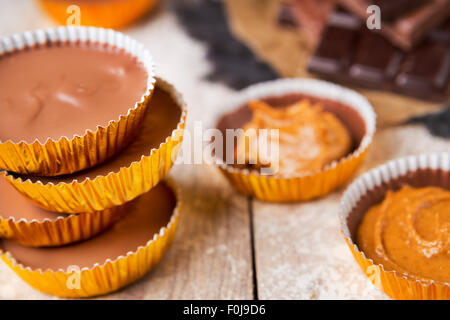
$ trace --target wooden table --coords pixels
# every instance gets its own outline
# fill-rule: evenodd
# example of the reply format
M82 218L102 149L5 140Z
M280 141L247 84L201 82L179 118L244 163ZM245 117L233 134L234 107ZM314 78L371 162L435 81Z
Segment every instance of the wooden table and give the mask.
M270 204L246 198L235 191L216 168L208 165L178 165L170 172L181 188L183 201L182 214L177 235L172 247L160 265L140 281L116 293L103 297L107 299L347 299L387 299L384 294L371 285L353 259L339 231L337 215L343 188L320 200L295 204ZM210 83L202 79L209 67L204 58L205 50L201 44L189 38L177 24L175 18L171 13L161 10L142 23L124 31L147 45L154 56L158 73L174 83L185 96L189 106L188 129L192 127L193 121L202 121L204 127L210 126L223 109L223 102L237 93L219 84ZM360 173L395 157L434 151L450 151L450 141L430 136L424 128L416 126L399 126L386 128L376 134L374 145ZM53 25L29 0L9 2L7 10L0 9L0 36ZM49 299L53 297L35 291L14 274L7 266L0 263L0 299Z

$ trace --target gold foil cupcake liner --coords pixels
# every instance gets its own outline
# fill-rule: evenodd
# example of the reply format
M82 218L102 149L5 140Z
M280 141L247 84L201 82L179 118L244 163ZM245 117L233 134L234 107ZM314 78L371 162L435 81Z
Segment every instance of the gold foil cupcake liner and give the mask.
M303 94L339 102L351 108L359 114L365 125L365 133L358 147L347 156L328 165L319 172L290 176L262 175L258 172L244 168L244 169L224 164L218 164L219 168L234 187L243 194L265 201L274 202L283 202L304 201L324 196L346 183L352 176L361 164L366 156L372 141L376 128L376 116L371 105L364 97L352 90L324 81L309 79L281 79L251 86L242 92L228 109L232 110L243 105L252 100L275 96L281 96L291 94Z
M177 197L177 204L168 224L160 229L146 244L138 247L137 250L128 252L125 256L120 256L113 260L108 259L103 264L96 264L90 268L83 268L80 270L64 270L60 269L56 271L48 270L43 271L40 269L34 270L17 262L9 252L3 252L1 259L20 277L32 287L42 292L61 297L80 298L98 296L113 292L136 281L141 278L159 263L172 243L179 220L180 210L182 203L179 198L179 193L174 185L169 181L169 185ZM79 286L75 287L70 285L73 281L74 276L79 280Z
M105 126L97 126L96 131L86 130L85 135L69 137L64 136L57 140L47 139L44 143L36 140L32 143L7 141L0 141L0 168L14 173L44 176L53 176L73 173L96 165L103 162L124 148L137 134L143 119L147 106L147 102L153 92L155 82L152 58L143 45L119 32L91 27L61 27L54 29L38 30L0 39L0 55L54 43L81 42L108 44L124 50L141 62L148 74L147 88L139 101L128 109L127 114L121 115L117 119L113 119Z
M117 172L112 172L105 176L98 176L93 179L87 178L82 181L75 180L70 183L61 182L56 185L50 182L45 184L40 181L33 182L29 179L24 181L20 177L16 177L6 172L0 172L16 189L39 206L50 211L66 213L80 213L100 211L129 202L140 195L147 192L156 185L166 176L173 165L182 142L187 112L186 105L181 94L170 84L160 78L157 78L157 85L170 93L181 109L181 117L177 126L169 137L156 149L149 150L149 154L141 156L140 161L131 163L128 167L123 167Z
M448 189L450 188L450 153L441 153L400 158L389 162L366 173L354 181L349 187L342 198L340 212L341 230L354 257L364 273L375 286L394 299L421 300L450 300L450 283L444 283L431 280L418 279L410 275L393 271L386 271L382 264L375 264L372 259L367 258L364 253L358 247L353 240L362 217L366 212L360 209L376 204L378 200L382 199L387 190L392 190L403 184L408 184L415 187L438 186ZM362 204L363 199L369 199Z
M158 0L124 0L102 1L81 1L39 0L41 7L57 22L62 25L77 23L70 17L79 13L80 24L86 26L91 26L115 29L125 27L143 16L157 4ZM76 12L77 8L70 6L77 5L80 12Z
M35 220L28 221L25 219L15 219L11 217L6 219L0 217L0 238L12 240L26 246L38 247L57 246L61 246L89 239L95 236L109 227L121 218L125 212L119 206L101 211L82 214L76 214L65 217L55 215L55 220L45 219L41 221Z

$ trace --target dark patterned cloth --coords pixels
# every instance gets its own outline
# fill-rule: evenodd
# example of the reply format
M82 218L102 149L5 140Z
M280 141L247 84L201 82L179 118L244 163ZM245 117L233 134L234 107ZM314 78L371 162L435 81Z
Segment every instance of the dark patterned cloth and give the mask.
M258 59L246 45L235 39L230 30L228 25L224 6L221 1L213 0L173 0L172 5L173 9L180 23L185 29L190 36L205 43L208 48L207 55L207 59L212 63L213 69L206 77L209 81L215 81L223 83L232 88L237 89L241 89L255 83L279 78L277 74L269 65Z
M438 113L434 113L418 117L413 118L407 122L411 123L417 123L424 124L430 132L431 134L442 137L450 138L450 106L443 111Z

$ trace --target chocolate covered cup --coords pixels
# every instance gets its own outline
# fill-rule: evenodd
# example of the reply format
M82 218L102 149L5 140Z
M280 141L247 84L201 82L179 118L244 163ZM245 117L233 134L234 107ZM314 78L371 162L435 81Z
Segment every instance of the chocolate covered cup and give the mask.
M123 208L117 207L95 212L78 215L60 214L53 213L40 208L31 203L14 189L5 179L0 178L0 238L11 240L23 245L37 247L65 245L88 239L96 235L105 230L122 217L125 212Z
M176 91L174 87L158 77L156 88L152 98L149 102L148 111L144 116L142 128L134 141L121 152L102 164L90 169L75 174L55 177L39 177L16 175L5 172L0 172L16 189L39 206L50 211L69 213L81 213L99 211L123 204L148 191L166 176L173 164L182 142L187 110L182 96Z
M7 240L0 242L1 258L10 267L25 281L37 290L54 295L64 297L88 297L106 294L119 289L139 279L160 262L173 239L179 218L180 203L177 199L174 191L165 182L161 182L155 188L126 205L127 214L111 228L98 236L89 240L68 246L53 248L35 248L25 247Z
M375 263L358 247L357 238L358 231L363 219L370 209L381 203L389 191L397 191L404 186L409 186L415 188L420 188L432 186L441 188L445 190L450 190L450 153L413 156L392 160L364 174L353 182L348 188L342 198L340 212L341 230L352 253L362 270L375 286L394 299L442 299L446 300L450 299L450 284L433 279L429 279L391 268L387 270L382 264ZM431 203L424 203L421 209L430 207ZM402 224L401 228L406 230L407 226ZM414 245L409 242L408 247Z
M285 107L301 100L305 100L323 106L323 111L331 113L343 124L349 133L353 144L350 152L345 156L326 165L320 170L302 173L282 174L263 174L254 168L225 164L226 150L221 154L222 158L216 155L216 162L221 170L234 187L244 194L266 201L280 202L301 201L323 196L347 182L366 156L376 128L376 116L370 104L365 98L354 91L323 81L307 79L283 79L254 85L241 92L229 107L231 111L221 116L217 122L216 127L223 133L225 144L227 138L226 129L241 129L252 117L252 112L249 106L250 101L259 100L264 102L276 109Z
M150 97L154 87L153 63L150 55L143 45L120 33L114 31L89 27L61 27L56 29L38 30L0 39L0 68L4 81L0 83L0 108L2 112L0 123L0 168L14 173L46 176L53 176L73 173L100 164L124 148L138 133Z

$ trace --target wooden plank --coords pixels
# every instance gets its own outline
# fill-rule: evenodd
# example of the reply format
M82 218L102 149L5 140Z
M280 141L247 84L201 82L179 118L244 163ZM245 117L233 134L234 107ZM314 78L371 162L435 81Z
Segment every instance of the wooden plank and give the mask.
M215 167L182 165L174 168L171 174L179 183L184 201L183 211L173 245L159 266L139 282L114 294L101 298L134 299L253 299L253 290L248 199L236 193ZM159 74L174 82L179 90L184 93L189 106L189 121L202 120L206 123L212 123L216 113L220 113L220 105L231 95L231 90L219 84L211 84L201 80L209 66L204 57L205 49L186 35L170 12L162 10L148 21L144 21L132 28L124 31L144 43L154 56ZM0 11L0 35L7 35L52 24L32 2L27 0L20 0L9 4L8 10ZM35 291L14 274L4 263L0 263L0 299L48 299L53 297ZM161 30L164 30L165 38L161 39ZM183 51L183 59L179 58ZM18 15L24 19L17 19Z
M249 230L249 216L247 199L233 191L217 169L213 167L203 166L184 166L175 168L171 176L176 177L177 182L181 189L183 205L182 214L174 243L164 260L159 266L140 282L126 290L106 297L116 299L130 298L145 299L253 299L253 292L250 237Z
M353 258L339 230L338 213L340 200L344 187L323 199L297 204L271 204L255 201L253 205L256 258L256 270L259 299L380 299L387 298L382 292L377 290L366 278ZM377 134L371 151L360 173L396 157L427 152L437 152L450 151L450 140L433 137L422 127L413 126L385 129Z

